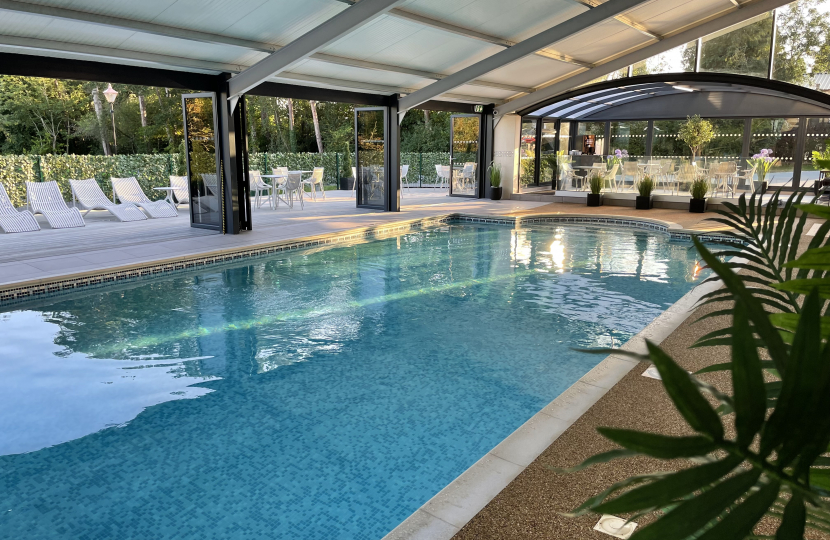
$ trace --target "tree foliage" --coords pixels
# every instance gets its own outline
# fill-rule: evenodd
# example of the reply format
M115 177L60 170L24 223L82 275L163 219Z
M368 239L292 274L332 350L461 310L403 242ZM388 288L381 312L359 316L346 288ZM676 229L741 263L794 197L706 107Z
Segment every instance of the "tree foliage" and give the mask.
M703 120L698 114L692 117L688 117L686 122L681 126L678 132L678 138L688 145L692 153L692 158L696 157L704 146L715 137L715 132L712 123L707 120Z

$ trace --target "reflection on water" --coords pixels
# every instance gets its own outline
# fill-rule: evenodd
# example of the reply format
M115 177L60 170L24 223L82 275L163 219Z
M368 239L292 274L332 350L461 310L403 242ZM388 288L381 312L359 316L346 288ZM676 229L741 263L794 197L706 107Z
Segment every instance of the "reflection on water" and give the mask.
M453 225L340 248L303 251L241 265L60 298L43 307L0 314L0 466L0 491L12 512L1 517L0 538L176 538L233 537L243 530L253 537L321 539L381 537L601 360L572 351L572 347L619 346L690 289L695 260L687 245L642 232L566 227L530 229Z

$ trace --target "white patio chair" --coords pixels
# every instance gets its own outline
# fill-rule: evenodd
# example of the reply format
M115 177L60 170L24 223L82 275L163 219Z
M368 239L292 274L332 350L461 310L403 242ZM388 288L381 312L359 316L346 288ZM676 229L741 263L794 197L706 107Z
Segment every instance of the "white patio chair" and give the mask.
M190 193L188 177L186 176L180 176L170 175L169 178L171 187L174 188L173 194L176 202L175 205L187 203L189 204L190 200Z
M79 180L69 179L72 192L74 205L86 211L82 216L86 216L91 210L104 210L108 211L122 222L145 220L148 219L143 212L133 204L129 203L117 204L110 201L101 189L97 181L93 178L89 179Z
M619 167L619 163L615 163L611 169L606 171L603 175L603 187L608 186L611 190L616 192L618 188L616 178Z
M563 158L559 160L558 181L557 190L562 191L568 191L569 186L573 184L576 177L571 162L566 160L567 156L559 156Z
M437 164L435 165L437 177L439 181L439 185L438 188L440 189L449 188L450 172L450 166Z
M273 186L265 182L261 176L261 172L257 170L249 170L250 188L254 195L255 203L255 208L260 208L262 203L261 198L263 192L264 192L268 200L270 208L274 208L273 193Z
M636 161L627 161L623 162L622 189L629 187L633 190L636 190L640 180L640 168ZM632 180L631 186L627 186L626 179L630 177Z
M27 202L33 214L42 213L53 229L64 228L83 227L85 223L78 209L67 207L56 181L49 182L26 182L27 194Z
M407 190L411 191L411 189L408 185L408 181L407 176L409 168L409 165L401 165L400 170L401 194L403 195L404 191Z
M315 167L310 177L302 180L303 190L306 185L310 186L312 198L316 202L316 192L317 194L316 186L319 186L319 188L322 193L324 199L326 198L324 184L323 185L324 173L324 167Z
M24 210L18 211L11 202L9 197L2 183L0 183L0 228L6 233L13 233L39 231L40 227L34 215L28 210Z
M141 208L149 217L154 218L177 217L178 213L177 209L165 201L151 201L143 192L135 177L131 177L121 178L111 177L111 181L114 195L123 203L131 203Z
M755 187L755 181L754 179L756 171L757 165L754 165L750 168L745 168L742 172L734 174L734 180L735 184L734 189L737 189L739 183L743 181L748 188L750 193L754 193L756 188Z
M303 193L302 178L301 173L297 172L293 173L289 172L286 181L278 187L278 193L281 192L288 198L282 200L287 203L290 209L293 209L293 205L295 196L299 199L301 205L301 209L304 209Z

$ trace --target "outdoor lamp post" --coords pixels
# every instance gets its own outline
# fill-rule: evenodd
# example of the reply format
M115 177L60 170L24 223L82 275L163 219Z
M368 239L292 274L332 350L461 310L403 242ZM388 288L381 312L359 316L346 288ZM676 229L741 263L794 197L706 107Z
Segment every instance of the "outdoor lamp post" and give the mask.
M113 133L113 140L114 152L117 153L117 144L115 123L114 114L114 102L118 94L118 92L113 88L111 82L103 93L106 99L109 103L111 108L111 113Z

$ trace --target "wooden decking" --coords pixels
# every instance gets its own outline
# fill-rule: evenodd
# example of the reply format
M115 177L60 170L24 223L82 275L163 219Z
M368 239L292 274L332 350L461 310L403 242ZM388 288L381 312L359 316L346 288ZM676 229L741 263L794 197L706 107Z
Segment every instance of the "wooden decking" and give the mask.
M296 205L292 211L282 204L276 210L265 207L253 211L254 230L238 235L222 235L212 231L190 227L187 205L180 208L179 217L122 223L106 212L92 212L85 217L87 225L82 228L52 230L40 215L38 219L43 229L36 233L0 234L0 287L36 280L52 280L62 276L209 252L329 233L355 228L462 211L502 214L534 208L540 203L517 201L491 201L447 197L444 193L425 190L413 190L402 198L402 212L389 213L355 208L355 202L350 192L327 192L327 200L306 201L305 210Z

